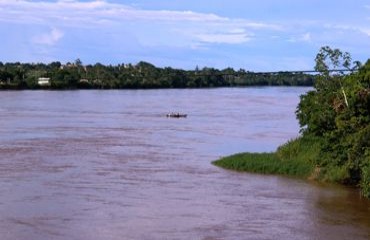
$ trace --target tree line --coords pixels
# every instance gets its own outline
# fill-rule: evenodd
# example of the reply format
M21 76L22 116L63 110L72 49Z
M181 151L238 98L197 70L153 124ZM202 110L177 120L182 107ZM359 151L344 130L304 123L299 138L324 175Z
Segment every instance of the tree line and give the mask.
M197 67L193 70L189 70L177 69L169 67L159 68L150 63L142 61L135 65L131 64L105 65L100 63L86 65L82 64L81 60L78 59L72 63L63 64L59 62L52 62L48 64L40 63L4 63L0 62L0 89L106 89L143 89L166 88L193 88L216 87L253 86L312 86L315 80L315 75L296 72L258 73L247 71L243 69L235 70L232 68L228 68L221 70L205 67L201 69ZM40 83L39 79L46 79L48 84Z

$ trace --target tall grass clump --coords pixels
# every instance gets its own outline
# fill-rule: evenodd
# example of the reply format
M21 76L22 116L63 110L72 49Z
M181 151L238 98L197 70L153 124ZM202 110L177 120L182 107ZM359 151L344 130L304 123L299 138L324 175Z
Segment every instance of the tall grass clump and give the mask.
M299 177L309 177L314 170L315 165L316 145L318 143L312 140L303 140L302 138L298 138L290 141L282 146L274 153L242 153L219 159L212 164L223 168L232 170L266 174L275 174Z

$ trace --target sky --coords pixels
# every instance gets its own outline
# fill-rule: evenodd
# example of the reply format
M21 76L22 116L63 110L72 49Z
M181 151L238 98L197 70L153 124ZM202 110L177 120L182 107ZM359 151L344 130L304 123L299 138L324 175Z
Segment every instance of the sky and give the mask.
M70 0L0 0L0 62L41 62L48 63L53 61L72 62L79 58L84 64L102 63L109 64L136 63L140 61L149 62L159 67L169 67L188 69L211 67L222 69L229 67L236 69L240 68L251 71L269 71L308 70L313 69L315 56L321 47L326 45L351 53L353 60L364 62L370 57L370 0L242 0Z

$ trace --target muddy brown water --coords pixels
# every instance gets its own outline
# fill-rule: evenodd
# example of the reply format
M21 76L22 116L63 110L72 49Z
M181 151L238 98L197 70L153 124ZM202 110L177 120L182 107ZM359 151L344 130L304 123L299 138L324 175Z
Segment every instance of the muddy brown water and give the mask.
M220 169L209 163L222 156L243 151L274 151L277 146L298 135L299 128L294 113L300 95L309 88L282 88L245 88L176 90L100 91L0 91L0 239L8 240L31 239L108 239L328 239L370 239L370 201L361 198L355 189L324 185L290 178L233 172ZM168 112L178 112L189 114L187 118L179 119L165 118Z

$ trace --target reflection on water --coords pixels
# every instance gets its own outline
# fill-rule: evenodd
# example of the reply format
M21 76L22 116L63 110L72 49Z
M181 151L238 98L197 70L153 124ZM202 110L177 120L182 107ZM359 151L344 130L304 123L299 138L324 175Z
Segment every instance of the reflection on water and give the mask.
M361 199L356 190L335 186L325 186L296 179L231 172L214 167L209 163L218 157L242 151L272 151L280 144L297 135L298 128L294 113L299 97L308 88L237 88L233 89L122 91L38 91L0 92L0 227L1 239L222 239L370 239L370 204L368 200ZM179 111L189 114L187 119L168 119L164 114Z

